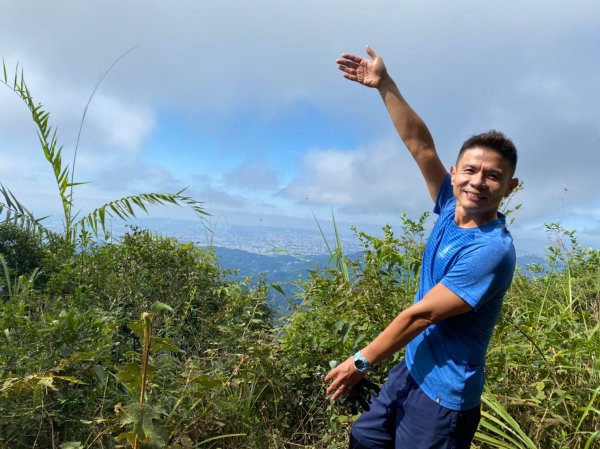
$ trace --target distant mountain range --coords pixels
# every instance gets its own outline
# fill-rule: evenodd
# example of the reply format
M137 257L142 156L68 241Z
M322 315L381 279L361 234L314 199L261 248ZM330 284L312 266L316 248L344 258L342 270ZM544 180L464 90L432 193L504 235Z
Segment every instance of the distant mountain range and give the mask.
M215 247L214 249L218 257L221 267L230 270L239 271L240 276L249 276L256 279L263 274L269 282L287 282L305 277L308 271L318 266L326 266L329 260L329 256L325 255L318 255L299 257L283 254L270 254L272 255L254 253L243 250L219 247Z
M296 281L308 279L310 270L328 266L331 258L327 255L294 256L287 254L258 254L243 250L220 247L213 247L222 268L233 271L232 276L239 277L251 277L255 282L262 276L267 283L279 283L286 294L285 296L273 288L268 295L272 305L279 314L285 314L290 305L297 302L295 296L298 292L298 288L292 283ZM519 256L517 260L518 265L525 274L534 276L539 274L526 268L534 263L545 269L548 268L544 259L536 256ZM354 252L346 255L352 259L359 259L363 254L359 252Z
M330 256L322 254L301 256L294 256L286 254L258 254L243 250L220 247L213 247L218 258L221 268L232 271L232 276L238 278L251 277L255 283L261 277L269 284L278 283L286 295L273 288L269 293L269 300L278 314L285 314L293 304L298 302L296 296L299 290L294 282L309 279L309 271L329 266ZM346 255L351 258L359 258L361 253L356 252Z

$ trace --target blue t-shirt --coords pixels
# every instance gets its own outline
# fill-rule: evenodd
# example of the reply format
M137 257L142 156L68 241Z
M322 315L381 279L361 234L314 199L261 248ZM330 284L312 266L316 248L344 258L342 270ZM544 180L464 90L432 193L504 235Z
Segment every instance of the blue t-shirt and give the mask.
M406 346L406 360L410 373L425 394L444 407L455 410L466 410L479 405L484 383L484 368L486 351L501 309L504 296L512 281L516 260L512 238L505 226L504 216L499 213L499 218L481 227L471 228L459 228L455 222L456 199L448 175L440 189L434 210L439 216L424 251L420 282L415 302L419 301L436 285L440 282L475 309L469 313L447 319L429 327Z

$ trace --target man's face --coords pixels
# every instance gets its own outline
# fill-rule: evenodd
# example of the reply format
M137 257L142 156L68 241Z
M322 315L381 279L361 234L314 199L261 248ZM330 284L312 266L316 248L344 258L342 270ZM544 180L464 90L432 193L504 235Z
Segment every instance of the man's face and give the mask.
M456 216L456 221L459 226L468 227L481 226L497 218L498 207L502 199L510 194L519 182L516 178L511 179L510 163L495 151L480 146L467 150L462 154L455 167L451 167L451 178L454 195L457 201Z

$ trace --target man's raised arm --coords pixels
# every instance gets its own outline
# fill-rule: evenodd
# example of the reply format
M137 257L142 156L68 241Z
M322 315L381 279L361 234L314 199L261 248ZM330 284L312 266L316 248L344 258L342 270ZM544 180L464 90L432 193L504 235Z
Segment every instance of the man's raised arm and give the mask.
M394 125L402 140L415 160L425 179L431 197L435 202L439 190L447 174L447 171L438 157L432 137L425 123L408 104L404 99L392 78L388 74L383 60L370 48L366 47L367 52L371 59L345 53L336 61L340 70L344 71L344 77L350 80L355 81L366 86L378 89Z

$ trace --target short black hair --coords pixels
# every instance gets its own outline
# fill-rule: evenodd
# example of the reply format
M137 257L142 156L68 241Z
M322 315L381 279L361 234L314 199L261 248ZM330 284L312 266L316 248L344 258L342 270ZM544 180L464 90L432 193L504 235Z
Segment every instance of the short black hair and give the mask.
M509 162L512 177L516 169L517 161L517 150L513 142L501 132L495 130L491 130L486 132L472 136L464 142L460 150L457 159L457 163L465 151L478 147L492 150L498 153Z

